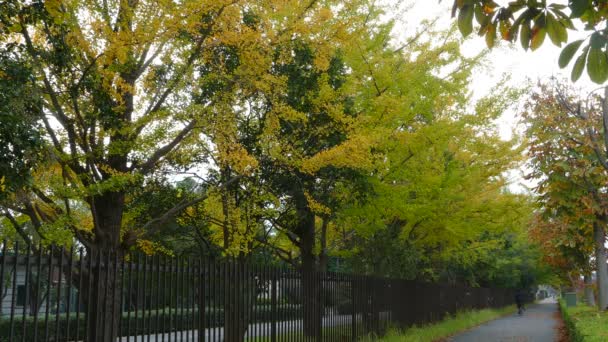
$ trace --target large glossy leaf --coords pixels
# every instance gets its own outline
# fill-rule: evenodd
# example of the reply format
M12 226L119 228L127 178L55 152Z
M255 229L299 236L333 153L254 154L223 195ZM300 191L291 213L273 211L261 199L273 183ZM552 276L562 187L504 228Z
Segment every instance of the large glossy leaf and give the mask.
M582 53L577 59L573 67L571 74L571 78L573 82L576 82L581 76L584 69L585 64L587 56L589 50L589 46L587 46L583 49Z
M602 33L598 32L594 32L591 36L590 40L590 44L592 48L596 48L599 49L603 47L606 43L607 42L606 38Z
M555 19L553 15L549 14L546 17L546 27L547 33L553 44L557 46L561 46L562 41L561 40L561 30L565 30L561 24Z
M474 10L476 21L482 26L489 24L490 20L491 20L491 16L485 14L483 8L483 6L475 6L475 10Z
M530 24L530 20L525 20L521 25L520 36L520 40L522 47L526 50L528 50L530 45L531 29Z
M496 24L489 23L485 37L486 43L489 48L491 48L495 45L496 35Z
M603 83L608 77L608 60L606 54L603 50L599 48L591 47L588 57L587 62L587 72L591 80L596 83Z
M462 35L466 37L472 32L473 28L473 24L474 10L473 5L464 5L460 10L458 17L458 27Z
M543 27L535 26L532 31L530 47L533 51L539 48L543 43L547 32L545 27Z
M571 11L571 17L573 18L577 18L581 17L590 6L590 1L588 0L570 0L569 3L569 7Z
M558 62L560 68L563 68L569 64L573 57L575 53L576 53L583 42L583 40L578 40L568 44L562 51L560 54Z

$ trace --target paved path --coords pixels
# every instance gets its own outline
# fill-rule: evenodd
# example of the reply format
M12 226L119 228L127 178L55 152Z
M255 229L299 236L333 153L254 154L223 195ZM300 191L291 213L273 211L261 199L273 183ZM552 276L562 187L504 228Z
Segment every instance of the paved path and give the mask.
M490 322L456 336L448 340L452 342L552 342L557 341L558 336L556 328L557 322L555 318L555 314L558 309L555 300L547 300L538 304L528 306L527 310L520 316L516 313Z

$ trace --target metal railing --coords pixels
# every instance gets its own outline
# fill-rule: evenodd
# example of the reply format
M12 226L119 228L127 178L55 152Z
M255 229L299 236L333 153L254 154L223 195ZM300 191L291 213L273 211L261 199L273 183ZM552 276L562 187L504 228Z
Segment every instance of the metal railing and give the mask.
M389 327L402 327L441 320L444 316L462 310L504 306L513 303L513 294L510 290L477 288L325 272L302 273L293 269L251 264L241 260L216 261L197 258L136 255L125 256L111 251L86 252L54 247L20 247L16 244L8 251L5 242L0 257L0 341L294 341L354 341L363 336L380 335Z

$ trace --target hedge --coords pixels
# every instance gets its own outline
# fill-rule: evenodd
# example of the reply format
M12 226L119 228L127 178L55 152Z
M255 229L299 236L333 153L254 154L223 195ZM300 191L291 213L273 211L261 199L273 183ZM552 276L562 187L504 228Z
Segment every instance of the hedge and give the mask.
M148 333L167 333L173 331L192 330L197 324L198 318L198 309L184 309L183 314L180 309L157 310L139 311L137 319L135 317L135 312L127 313L123 311L120 329L120 336L130 336ZM40 314L34 330L34 316L27 316L25 320L25 341L45 341L46 332L45 315ZM205 313L206 328L224 326L224 310L220 308L206 308ZM276 316L278 320L289 320L301 318L301 305L280 305L277 309ZM77 324L76 313L70 313L69 332L71 337L76 337L76 328L78 324L79 338L85 335L86 316L81 313ZM271 321L273 317L270 305L257 305L254 309L253 317L250 323ZM9 342L11 325L7 316L0 317L0 342ZM13 340L18 341L22 340L24 327L21 315L17 315L13 323ZM51 341L55 340L57 324L57 315L48 315L48 335ZM67 314L59 314L58 329L63 340L68 329ZM37 339L33 336L37 329Z
M574 307L567 307L564 301L560 299L560 308L566 326L570 335L571 341L576 342L603 342L608 341L608 329L605 328L608 326L608 312L603 311L599 311L597 307L593 306L588 306L582 303Z

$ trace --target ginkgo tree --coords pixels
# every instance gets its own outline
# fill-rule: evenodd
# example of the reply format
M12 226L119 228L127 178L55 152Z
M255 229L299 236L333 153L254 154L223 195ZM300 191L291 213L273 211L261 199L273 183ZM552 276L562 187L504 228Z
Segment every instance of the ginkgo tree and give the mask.
M10 213L18 212L45 226L62 223L86 249L87 256L110 252L122 257L141 240L155 234L166 220L192 205L204 200L208 194L180 201L164 213L139 226L126 225L125 217L129 190L143 185L146 178L176 165L184 169L200 161L202 155L214 154L220 168L227 164L234 172L230 179L223 179L218 188L225 188L255 168L257 163L238 142L233 118L235 97L283 87L283 77L271 73L277 47L297 36L308 37L319 36L316 40L318 65L323 67L334 42L349 40L349 18L365 19L355 3L340 7L331 2L276 1L257 3L238 1L167 1L153 2L131 1L40 1L26 2L14 0L0 3L0 44L4 55L17 54L24 73L20 78L30 80L35 101L33 106L24 106L40 124L49 162L62 180L51 184L35 183L27 187L2 185L11 191ZM107 316L91 318L90 335L112 337L111 326L120 315L112 310L91 309L91 313ZM74 215L83 211L92 225L86 229ZM35 203L43 203L50 214L28 210ZM110 287L121 289L116 279L108 282ZM88 303L116 308L116 303ZM5 80L11 75L2 70L1 76ZM281 54L282 59L292 58L287 54Z
M384 146L388 156L381 164L373 180L373 193L369 202L361 202L344 208L340 214L340 224L354 228L355 238L345 247L351 249L359 270L391 276L397 275L415 279L454 281L467 281L475 285L477 279L484 278L481 274L463 279L446 273L449 264L456 265L472 264L486 256L483 251L493 251L500 238L483 238L487 236L521 235L531 213L530 207L525 196L511 194L505 190L508 184L504 173L521 163L520 148L517 141L504 141L500 139L492 123L493 118L500 114L519 93L506 91L500 97L493 96L479 102L475 114L466 114L466 106L454 106L451 102L441 103L441 92L437 92L437 102L430 96L428 105L436 106L424 120L411 122L407 130L398 131ZM468 82L466 67L459 87L452 89L453 100L462 105L467 103L466 90ZM387 246L378 246L374 241L388 234L394 240ZM403 259L387 260L391 255L401 258L389 249L391 245L401 250ZM412 264L408 270L396 269L386 262ZM463 266L470 273L470 266Z

